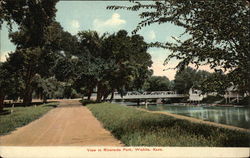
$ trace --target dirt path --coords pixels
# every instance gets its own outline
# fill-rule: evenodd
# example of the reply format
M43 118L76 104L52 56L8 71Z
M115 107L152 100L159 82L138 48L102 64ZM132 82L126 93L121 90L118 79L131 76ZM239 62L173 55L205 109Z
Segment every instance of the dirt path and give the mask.
M163 111L165 112L155 111L151 111L144 109L140 108L136 108L139 110L146 111L152 113L162 114L174 117L180 119L187 120L191 122L200 123L206 124L214 126L221 127L229 129L237 130L246 132L250 132L250 129L247 129L233 126L229 125L222 124L208 121L206 121L199 119L185 116L171 113L167 112Z
M86 107L81 106L78 100L64 100L60 102L60 106L50 111L40 119L36 120L29 124L23 127L19 128L15 131L8 135L0 137L0 145L15 146L77 146L81 145L94 146L122 146L122 144L112 136L110 132L104 129L100 123L92 114Z

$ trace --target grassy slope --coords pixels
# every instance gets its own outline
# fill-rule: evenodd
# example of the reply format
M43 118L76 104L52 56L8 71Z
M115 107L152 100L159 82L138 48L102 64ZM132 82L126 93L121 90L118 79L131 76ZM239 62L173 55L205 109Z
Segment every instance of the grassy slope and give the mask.
M38 106L20 107L15 107L12 114L0 115L0 135L6 134L14 130L18 127L24 126L25 125L36 119L37 119L50 110L55 107L59 103L50 103L46 104ZM11 108L5 108L5 110L11 110Z
M155 114L142 111L136 109L115 104L105 103L100 104L91 104L87 106L97 118L97 119L101 121L106 129L110 130L116 138L122 141L125 145L130 146L199 146L236 147L250 147L250 133L244 133L237 131L230 130L197 123L192 123L188 121L176 119L175 118L160 114Z

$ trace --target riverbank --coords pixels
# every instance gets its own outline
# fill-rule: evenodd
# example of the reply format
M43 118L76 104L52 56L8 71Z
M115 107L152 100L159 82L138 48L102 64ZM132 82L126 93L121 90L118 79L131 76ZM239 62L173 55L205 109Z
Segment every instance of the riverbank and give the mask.
M112 132L115 137L120 140L127 146L197 146L220 147L250 147L250 133L236 130L228 129L221 127L188 121L161 114L157 114L144 111L129 107L123 106L118 104L104 103L99 104L91 104L87 106L95 116L98 120L102 122L105 128Z
M207 121L206 121L199 119L195 118L182 115L175 114L164 111L165 112L157 111L150 111L145 109L139 108L136 109L144 111L151 113L159 114L163 114L169 116L174 117L178 119L187 120L191 122L197 123L210 125L215 126L220 128L220 127L232 130L236 130L244 132L249 132L250 134L250 129L248 129L232 126L218 123Z

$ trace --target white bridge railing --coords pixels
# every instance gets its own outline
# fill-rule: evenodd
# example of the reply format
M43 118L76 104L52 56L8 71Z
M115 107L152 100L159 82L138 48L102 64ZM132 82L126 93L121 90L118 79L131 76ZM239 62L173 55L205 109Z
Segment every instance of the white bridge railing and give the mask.
M137 92L128 92L124 95L123 96L122 98L121 95L117 92L114 93L114 98L112 99L155 99L172 98L182 98L187 96L183 94L178 94L174 91L154 91L150 92L145 92L141 93Z

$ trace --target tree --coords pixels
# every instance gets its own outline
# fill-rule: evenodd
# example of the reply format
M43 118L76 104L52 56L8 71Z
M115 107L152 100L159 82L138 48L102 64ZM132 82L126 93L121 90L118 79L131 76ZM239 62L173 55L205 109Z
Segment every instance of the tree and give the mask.
M140 89L144 83L146 79L150 76L152 72L149 68L152 64L151 56L147 53L148 45L144 41L143 37L138 35L128 36L128 34L125 30L121 30L114 34L113 34L106 39L104 43L104 49L105 55L109 54L109 61L110 65L109 66L111 69L108 70L108 76L107 76L110 86L110 92L112 93L116 90L121 93L125 90L132 89Z
M168 43L164 44L160 43L155 43L154 46L160 46L172 50L172 52L166 60L166 64L170 59L175 58L181 60L177 67L178 69L182 69L191 63L199 66L203 64L208 64L212 69L223 70L224 72L228 72L229 82L232 82L239 87L243 91L250 92L250 72L248 71L250 67L249 40L249 21L250 15L249 2L245 0L229 0L225 1L209 0L182 0L174 1L170 0L160 1L156 0L151 4L141 4L144 2L137 2L131 1L135 4L132 6L108 6L107 9L125 9L133 11L137 11L143 9L139 16L142 20L138 25L134 32L134 33L143 27L156 23L160 24L168 22L184 28L185 32L180 36L187 35L189 36L183 40L176 40L177 43Z
M0 29L3 22L6 21L10 28L10 32L12 29L12 24L14 23L18 25L19 27L23 27L29 30L30 37L32 36L31 40L35 40L34 42L30 41L31 43L36 44L41 42L43 37L43 33L46 29L46 26L50 24L54 20L55 14L57 10L56 10L55 6L58 1L59 0L10 0L12 1L6 0L2 0L0 3Z
M147 44L143 40L142 36L136 35L130 37L125 30L121 30L116 33L110 35L106 34L99 36L98 32L92 31L83 31L78 33L79 40L81 49L82 50L81 54L77 55L79 61L85 66L79 76L77 84L76 84L78 88L80 83L86 83L83 86L89 98L95 87L97 87L97 101L106 100L108 96L116 90L120 92L130 88L139 88L144 82L150 72L148 69L152 64L151 57L147 52Z
M0 82L0 111L3 111L4 105L4 99L7 94L11 91L13 87L11 86L14 81L13 77L11 77L7 70L6 65L5 63L0 63L0 77L1 75Z
M164 76L153 76L151 77L147 80L145 84L146 84L145 88L143 89L146 91L166 91L170 90L170 82L168 78Z
M205 81L209 81L208 78L210 78L211 74L210 73L206 71L202 71L200 70L198 71L190 67L188 67L182 70L177 72L175 76L174 83L174 89L179 93L184 94L182 93L186 94L188 93L190 88L200 89L204 91L204 92L208 92L203 90L205 89L201 87L203 86Z
M58 0L47 0L43 1L37 0L19 0L7 1L3 0L0 4L1 5L0 10L1 14L0 25L6 20L10 27L10 35L11 40L17 47L16 53L12 54L20 56L24 59L21 66L21 71L23 71L22 78L24 81L25 87L23 95L23 102L27 105L31 103L33 89L31 85L33 78L37 72L36 70L39 64L39 59L42 59L44 56L49 57L49 55L45 52L50 52L44 46L46 42L46 37L45 35L49 25L54 21L55 14L56 10L55 6ZM11 32L12 23L18 24L18 31L14 32ZM15 64L11 66L16 66Z
M76 82L77 87L84 87L85 89L85 93L87 94L88 98L89 100L94 89L97 85L99 81L100 82L104 72L105 64L109 62L107 60L106 62L103 58L104 55L102 54L103 50L103 42L106 37L106 33L101 36L95 31L87 30L89 31L81 31L77 34L79 41L80 50L82 50L77 55L81 63L82 67L82 71L79 76L77 81Z
M188 90L193 87L195 81L194 77L195 78L196 71L193 69L189 67L181 71L178 71L175 76L174 83L174 88L178 93L182 94L186 94L190 91Z
M218 72L211 73L201 84L200 89L204 93L217 92L219 94L224 95L228 87L233 86L233 85L230 81L230 80L229 76L220 71L216 71ZM242 91L237 91L240 92ZM234 88L236 88L235 86ZM237 90L239 90L238 88Z
M46 103L48 98L52 98L55 97L56 93L59 89L60 88L60 84L56 79L55 77L43 78L38 74L35 75L34 83L33 83L34 85L36 94L38 95L40 99L42 99L44 103Z
M3 63L0 62L0 100L0 111L2 111L4 107L4 105L3 103L5 98L7 97L10 99L16 100L20 96L21 92L23 89L23 83L21 79L20 78L20 73L21 73L18 69L17 71L12 67L11 63L7 62L3 62ZM17 61L16 63L18 63Z

